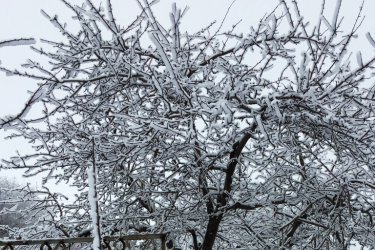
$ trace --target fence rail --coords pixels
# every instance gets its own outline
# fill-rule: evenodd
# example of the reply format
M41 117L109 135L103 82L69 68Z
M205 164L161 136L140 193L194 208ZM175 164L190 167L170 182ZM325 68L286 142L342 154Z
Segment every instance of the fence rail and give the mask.
M12 250L19 246L38 246L39 244L41 250L46 249L76 249L71 247L72 244L87 243L93 243L93 237L80 237L78 238L54 238L46 239L24 240L0 240L0 244L1 250ZM103 249L109 250L120 249L129 249L126 243L131 241L152 240L160 240L162 250L166 250L166 234L133 234L135 235L117 236L104 236L103 239L104 245L105 245ZM115 243L120 243L121 247L112 246Z

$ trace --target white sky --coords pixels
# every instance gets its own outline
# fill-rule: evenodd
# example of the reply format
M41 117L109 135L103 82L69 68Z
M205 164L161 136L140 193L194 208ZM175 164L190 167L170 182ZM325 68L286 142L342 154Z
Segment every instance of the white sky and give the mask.
M41 8L51 15L57 14L62 21L72 24L70 18L72 14L59 0L0 0L0 41L15 38L25 37L44 38L59 40L61 36L52 24L40 13ZM232 1L228 0L177 0L177 7L191 6L183 22L182 28L191 31L196 31L216 19L220 23ZM0 117L18 112L24 105L29 95L26 91L36 89L35 81L16 77L6 77L4 73L0 71ZM241 19L243 20L238 29L247 32L250 25L257 25L257 21L267 12L271 11L280 0L237 0L233 6L222 29L226 30ZM361 50L365 60L375 55L364 34L368 31L375 37L375 0L367 0L365 3L364 14L366 18L359 32L359 36L352 47L354 53ZM1 66L12 68L17 68L29 58L41 58L25 46L7 47L0 48L0 54ZM126 26L140 10L135 0L112 0L115 16L119 22ZM15 155L16 149L22 152L30 149L22 140L9 141L3 139L5 133L0 130L0 160ZM306 20L310 20L313 26L319 17L321 1L317 0L296 0L300 5L301 11ZM342 13L345 17L344 26L349 30L362 1L354 0L343 0ZM154 8L156 15L163 24L169 25L169 14L173 0L162 0ZM23 179L21 171L6 171L0 170L0 176L6 176L22 183L30 182L34 185L40 185L40 178ZM330 0L326 1L329 5L326 12L329 21L336 1ZM63 185L56 186L49 184L56 191L65 192L70 189ZM71 4L81 2L76 0L70 0ZM42 44L38 41L37 46Z

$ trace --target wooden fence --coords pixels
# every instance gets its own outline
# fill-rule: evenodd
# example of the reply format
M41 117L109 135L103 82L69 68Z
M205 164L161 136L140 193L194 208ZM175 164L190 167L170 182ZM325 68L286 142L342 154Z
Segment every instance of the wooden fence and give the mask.
M0 250L12 250L19 249L19 247L23 247L30 246L22 249L35 249L46 250L44 249L53 250L69 250L82 249L76 244L88 244L93 242L93 237L82 237L78 238L65 238L30 240L0 240ZM102 249L109 250L124 250L131 249L129 242L133 241L137 241L152 242L159 241L157 246L161 247L156 249L166 250L166 234L140 234L138 235L116 236L104 236L103 239L104 245ZM151 249L149 248L141 248L144 249Z

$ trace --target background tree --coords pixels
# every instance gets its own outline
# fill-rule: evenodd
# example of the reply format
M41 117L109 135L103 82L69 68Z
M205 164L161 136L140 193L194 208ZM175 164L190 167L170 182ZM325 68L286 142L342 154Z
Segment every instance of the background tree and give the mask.
M63 1L74 13L74 18L81 25L78 33L71 32L56 18L42 12L67 38L61 42L43 40L51 46L49 50L31 47L48 58L51 64L43 66L31 60L25 64L27 71L1 69L7 73L33 78L39 82L39 86L20 113L1 120L1 129L14 129L14 136L24 137L34 145L35 153L13 157L4 163L5 167L26 168L30 175L45 171L47 179L70 182L81 191L72 205L64 205L55 198L52 205L59 215L43 221L43 232L58 235L76 235L78 231L91 227L88 179L88 169L96 169L96 195L99 204L100 224L96 229L107 235L141 232L171 232L170 237L184 249L229 249L238 248L255 249L348 248L354 239L364 246L373 246L375 242L373 227L374 203L374 85L373 81L375 56L365 62L359 52L354 62L348 48L363 20L360 9L351 30L345 33L341 30L340 1L331 15L326 16L324 0L318 24L308 26L295 2L280 1L273 11L249 29L250 33L236 32L236 25L229 31L214 30L211 25L192 34L179 30L184 11L173 6L170 16L171 28L165 28L159 23L152 10L152 2L138 2L142 10L135 20L125 27L117 23L109 0L105 9L88 1L81 7ZM28 115L34 110L41 110L39 117ZM368 41L375 47L375 41L368 32Z
M3 178L0 178L0 238L8 237L9 235L10 228L18 227L19 228L25 225L22 220L19 220L20 215L18 211L22 208L13 200L18 196L16 191L13 190L18 186L15 183Z
M0 239L5 238L21 239L24 238L36 238L54 235L47 231L52 228L54 231L59 230L61 234L68 236L63 227L56 220L58 217L58 211L62 209L59 207L58 198L65 197L61 195L53 194L45 187L41 190L36 190L28 185L21 187L21 185L3 178L0 178ZM54 225L54 227L48 227L44 228L44 224L50 225Z

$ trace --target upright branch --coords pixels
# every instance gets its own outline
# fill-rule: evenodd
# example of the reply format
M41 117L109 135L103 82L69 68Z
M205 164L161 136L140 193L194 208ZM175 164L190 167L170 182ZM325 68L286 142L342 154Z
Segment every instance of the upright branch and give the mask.
M92 161L89 164L89 168L87 169L88 183L88 187L89 189L88 194L88 198L90 206L90 215L93 225L93 229L92 229L94 237L93 244L93 250L100 250L102 245L101 223L100 218L100 210L98 198L97 183L97 171L96 164L95 145L95 141L93 137L92 142L92 153L91 157Z

